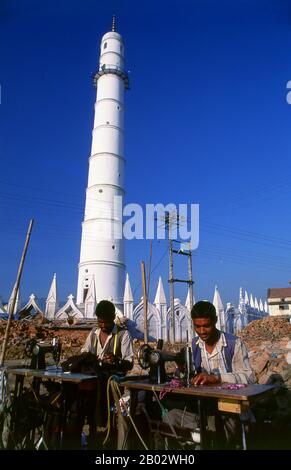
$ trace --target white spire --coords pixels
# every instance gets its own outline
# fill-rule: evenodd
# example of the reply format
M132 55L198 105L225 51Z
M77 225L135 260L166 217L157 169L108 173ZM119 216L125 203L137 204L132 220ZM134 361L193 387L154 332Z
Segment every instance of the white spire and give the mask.
M215 289L213 301L213 304L215 307L217 315L218 320L217 323L217 328L220 329L224 329L225 325L224 318L224 308L217 285L216 284Z
M54 274L50 289L46 300L45 316L49 319L53 319L55 318L55 314L58 308L57 289L56 278L56 274Z
M123 308L123 312L125 317L131 320L132 320L133 314L133 304L134 304L133 300L133 296L131 287L128 272L126 275L125 287L124 289Z
M250 298L250 306L253 310L255 308L254 299L253 301L253 296L251 293Z
M19 288L17 292L16 299L13 314L17 314L16 313L20 308L20 293ZM7 310L9 314L10 310L12 303L15 287L14 288L8 302L8 308Z
M234 334L236 334L241 331L243 327L242 316L239 314L235 316L234 321Z
M126 277L124 293L124 297L123 299L124 303L127 302L133 302L133 296L131 287L129 278L129 274L127 272Z
M245 295L244 302L246 305L249 305L249 299L247 291L245 291Z
M219 310L223 310L224 312L224 307L222 302L218 288L218 287L216 284L214 294L213 303L216 309Z
M188 288L187 296L185 301L185 305L186 307L189 311L189 313L191 309L190 296L190 289ZM193 294L192 305L196 304L195 303L195 298Z
M238 316L241 317L238 321L237 319L237 325L240 325L234 328L240 328L240 329L244 328L247 324L248 323L247 314L247 309L245 301L246 295L243 295L243 290L241 287L240 290L239 303L238 312Z
M259 305L259 309L262 313L264 310L264 308L263 303L261 298L260 297Z
M224 331L228 332L229 333L233 333L234 331L234 317L235 311L234 307L232 303L227 303L226 307L225 316L224 314L225 320L225 327Z
M2 297L0 295L0 313L6 313L6 312L4 308Z
M88 318L94 318L94 315L97 302L96 300L96 296L95 283L94 276L93 274L90 286L88 290L87 295L85 301L85 317Z
M85 300L85 304L89 302L95 302L96 304L96 292L95 287L94 276L93 274L90 286L88 290L87 295Z
M56 277L56 272L53 277L53 278L49 292L47 298L47 302L52 301L57 301L57 294Z
M267 313L269 313L269 310L268 305L266 300L264 303L264 311Z
M159 304L160 305L166 305L166 298L165 294L162 280L161 275L159 278L158 285L154 302L155 305Z
M259 310L259 306L257 298L255 296L254 305L255 309Z

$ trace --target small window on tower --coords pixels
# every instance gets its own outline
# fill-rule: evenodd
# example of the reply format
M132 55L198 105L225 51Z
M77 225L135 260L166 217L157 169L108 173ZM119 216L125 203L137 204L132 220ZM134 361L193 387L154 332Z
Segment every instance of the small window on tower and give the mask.
M107 42L105 42L104 45L104 49L108 48L107 47Z
M115 249L115 245L112 245L112 249L114 250Z
M106 121L106 124L110 124L110 122L108 121Z
M99 193L102 193L104 191L101 189L99 189Z
M85 302L87 296L88 290L88 288L86 288L85 290L84 288L83 295L83 302Z

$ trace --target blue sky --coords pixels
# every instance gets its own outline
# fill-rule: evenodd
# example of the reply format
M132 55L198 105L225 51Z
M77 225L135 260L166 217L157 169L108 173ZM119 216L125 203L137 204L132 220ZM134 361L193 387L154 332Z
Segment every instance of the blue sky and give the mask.
M291 3L286 1L179 0L136 2L132 1L64 0L0 0L0 72L1 94L0 119L0 200L1 220L0 245L0 295L6 300L13 286L29 219L34 216L35 222L21 286L21 296L24 301L32 291L39 297L46 297L53 274L57 273L60 299L76 292L80 242L91 139L95 93L91 78L98 65L100 39L111 27L111 14L117 14L118 30L125 40L127 68L130 72L131 88L126 97L126 201L140 203L199 203L201 213L200 244L193 257L195 299L212 298L215 283L219 287L223 301L237 302L239 286L265 299L267 287L287 286L291 276L291 213L290 209L291 181L291 106L286 103L286 85L291 76ZM136 299L141 295L139 261L149 259L149 241L127 241L127 265ZM166 290L168 265L167 246L164 241L153 241L151 292L153 297L159 274L163 274ZM175 265L175 277L185 277L186 265L178 259ZM183 300L186 296L186 287L178 286L175 294Z

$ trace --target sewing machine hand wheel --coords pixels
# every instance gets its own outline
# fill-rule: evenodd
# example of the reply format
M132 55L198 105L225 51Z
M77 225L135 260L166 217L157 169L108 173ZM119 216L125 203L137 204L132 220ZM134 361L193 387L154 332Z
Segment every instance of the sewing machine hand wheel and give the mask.
M35 339L31 339L27 341L25 345L25 353L30 359L33 355L33 350L35 346L37 343Z
M138 363L142 369L146 369L150 367L149 355L152 350L152 349L148 344L144 344L139 348L137 356L138 360Z

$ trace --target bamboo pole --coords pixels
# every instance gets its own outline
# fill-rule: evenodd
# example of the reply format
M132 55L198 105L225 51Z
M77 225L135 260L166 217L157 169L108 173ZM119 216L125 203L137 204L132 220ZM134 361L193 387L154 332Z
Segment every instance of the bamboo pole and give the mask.
M4 365L5 354L7 346L10 328L16 301L17 293L19 289L20 281L24 264L25 259L28 246L32 229L33 223L33 219L31 219L29 225L24 246L19 266L15 284L13 289L12 298L8 314L9 314L7 323L6 328L4 340L1 353L0 363L0 367Z

